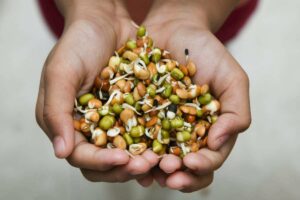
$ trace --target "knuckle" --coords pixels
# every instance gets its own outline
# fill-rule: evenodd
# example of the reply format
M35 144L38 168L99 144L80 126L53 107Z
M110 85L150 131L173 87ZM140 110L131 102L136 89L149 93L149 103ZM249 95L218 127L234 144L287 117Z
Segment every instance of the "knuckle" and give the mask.
M184 189L179 190L183 193L191 193L196 191L197 189L184 188Z
M241 75L242 79L245 83L249 84L250 80L249 77L245 71L242 71Z
M35 118L36 122L40 128L44 131L49 138L51 138L49 135L49 133L47 127L45 125L45 121L44 123L42 113L39 107L37 106L36 105L35 114Z
M67 162L73 167L78 168L78 165L74 158L72 156L71 154L71 156L67 158Z
M94 155L92 156L93 160L98 161L100 162L96 162L90 163L90 167L91 167L96 170L103 171L107 171L113 168L114 166L114 164L112 160L99 160L99 155L98 157L97 152L94 152Z
M246 130L250 127L252 120L252 119L250 115L246 117L240 122L241 130L242 132Z
M92 182L98 182L98 180L96 180L94 176L93 176L88 172L84 171L86 170L81 169L81 172L83 176L87 181Z
M56 49L58 45L56 44L51 50L48 55L45 61L44 66L44 67L49 65L49 64L53 57L55 53Z
M207 178L207 180L203 187L204 188L208 187L209 186L213 183L213 177L214 179L213 173L211 176L210 174Z
M56 68L55 66L51 67L53 66L49 67L46 67L45 70L44 79L45 83L48 83L53 81L54 77L58 77L56 76L60 74L58 73Z
M181 190L180 191L184 193L191 193L206 188L212 184L213 180L213 173L210 174L202 178L201 179L196 185L189 185L183 186L185 187Z
M250 127L252 120L251 115L246 113L245 114L241 115L243 114L237 114L237 115L233 117L235 118L229 119L229 121L230 123L227 124L235 124L236 126L234 128L233 132L237 133L235 134L241 133L248 129Z
M55 114L51 111L51 107L47 105L45 105L43 115L43 117L42 117L44 121L47 125L50 125L55 124L56 119Z
M212 166L214 170L215 171L222 167L225 161L226 160L222 154L216 154L216 156L214 160L217 162L214 163L211 159Z
M68 159L66 159L69 164L73 167L78 168L82 168L82 167L86 168L87 166L82 164L84 159L84 155L80 153L80 149L78 147L79 146L78 144L77 149L76 147L71 154L66 158Z
M249 87L250 80L249 76L245 73L245 80Z
M207 158L207 169L210 170L214 170L218 168L219 166L219 164L215 164L211 159Z
M225 160L224 159L221 154L214 154L212 157L204 156L203 155L203 159L205 159L206 165L205 169L206 173L211 173L211 172L216 170L220 168L223 164Z
M249 84L250 80L249 77L245 71L241 68L240 69L234 76L234 79L236 84L242 84L246 86L248 88L249 88Z
M122 178L117 182L124 183L128 181L128 179L124 177Z
M117 182L123 183L128 181L129 179L128 175L125 173L120 172L116 172L114 175L114 181Z
M39 108L36 107L35 112L35 118L36 122L39 126L40 127L42 128L42 120L40 118L39 112Z
M224 162L219 162L214 165L212 165L212 169L217 170L222 167L222 166Z
M92 182L96 182L93 178L85 173L82 173L83 176L87 181Z
M35 118L36 122L39 126L39 127L43 129L43 119L42 115L43 111L42 109L40 97L38 97L35 108Z
M221 159L216 156L218 155L216 155L212 158L205 156L205 157L207 164L207 168L206 166L207 171L210 171L215 170L221 167L222 163L218 162L215 162Z
M70 77L73 77L78 74L75 73L76 70L72 71L70 66L72 65L66 61L62 58L59 58L57 55L55 58L50 61L52 62L48 64L45 68L44 80L46 84L53 83L57 81L58 80L70 80ZM66 76L66 74L68 74L71 76ZM63 66L65 67L60 67Z

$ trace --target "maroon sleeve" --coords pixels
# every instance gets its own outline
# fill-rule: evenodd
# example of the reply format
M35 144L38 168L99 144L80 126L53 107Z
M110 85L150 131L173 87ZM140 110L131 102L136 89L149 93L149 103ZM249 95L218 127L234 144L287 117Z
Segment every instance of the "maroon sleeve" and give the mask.
M223 25L215 35L221 42L226 43L235 37L245 25L246 23L254 12L258 4L258 0L250 0L242 6L233 11L227 19Z
M222 42L225 43L234 38L244 26L257 7L258 0L249 0L247 3L233 11L220 29L216 34L217 38ZM55 35L58 39L60 37L63 31L64 24L64 20L57 8L53 0L38 0L41 11L50 29Z
M38 0L38 2L41 12L49 27L53 34L58 38L62 35L63 30L64 26L64 21L63 17L58 10L54 1L55 0Z

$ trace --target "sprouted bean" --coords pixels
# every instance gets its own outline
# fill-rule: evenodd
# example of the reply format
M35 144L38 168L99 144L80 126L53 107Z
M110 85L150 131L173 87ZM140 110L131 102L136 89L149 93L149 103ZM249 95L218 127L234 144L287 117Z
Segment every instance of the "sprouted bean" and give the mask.
M132 156L142 154L148 147L160 156L167 153L182 157L191 152L195 152L207 146L208 133L211 126L217 121L220 110L220 104L210 92L208 84L196 85L191 81L197 70L197 66L190 60L188 48L184 50L187 62L183 65L173 59L171 53L163 49L153 46L153 40L148 35L145 26L137 27L136 40L130 39L110 58L108 64L97 77L93 87L89 93L84 94L75 100L74 113L74 126L76 130L81 132L89 141L97 146L109 148L119 148L124 150Z

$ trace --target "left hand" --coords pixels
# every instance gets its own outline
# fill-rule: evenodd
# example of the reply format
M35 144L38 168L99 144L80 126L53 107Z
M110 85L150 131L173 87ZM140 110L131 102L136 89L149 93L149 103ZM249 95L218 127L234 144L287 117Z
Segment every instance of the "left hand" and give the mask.
M217 121L211 128L208 135L208 148L204 148L195 153L190 153L182 159L172 155L168 155L164 156L159 165L160 169L153 169L154 178L158 181L160 185L185 192L192 192L208 186L212 182L214 171L220 167L229 155L235 143L238 133L242 132L248 128L251 121L249 95L249 81L247 75L238 63L213 34L208 25L206 20L200 16L195 16L193 10L181 5L180 10L175 10L179 7L166 7L162 6L151 11L144 23L150 35L155 42L155 46L165 49L171 52L172 56L181 63L185 63L184 49L189 49L189 57L196 65L198 69L194 78L194 82L201 85L205 83L209 84L212 94L221 102L221 113ZM138 180L140 184L147 185L151 177L149 176ZM171 12L164 12L167 10Z

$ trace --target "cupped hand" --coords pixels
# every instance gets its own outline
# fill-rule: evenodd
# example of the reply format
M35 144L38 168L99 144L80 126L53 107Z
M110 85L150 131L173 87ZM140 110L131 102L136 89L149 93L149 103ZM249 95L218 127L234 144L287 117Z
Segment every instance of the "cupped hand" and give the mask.
M75 131L73 127L73 113L74 99L80 95L89 91L93 84L94 80L101 70L106 65L109 58L117 48L129 38L134 36L134 31L127 14L122 8L114 8L111 6L106 8L113 9L114 15L109 17L107 15L98 15L90 9L87 16L72 19L67 21L64 33L50 53L46 61L42 72L38 97L36 107L36 116L37 122L52 142L54 147L55 155L59 158L66 158L71 165L80 168L84 176L90 181L122 182L134 178L144 176L152 166L157 165L158 159L154 153L146 152L142 155L131 159L124 151L116 149L102 149L91 144L80 133Z
M148 30L149 34L155 42L155 46L165 49L171 52L173 58L184 64L186 62L184 53L187 48L189 51L189 59L193 61L197 67L197 72L194 78L194 82L201 85L206 83L209 84L211 92L221 103L221 108L220 115L217 121L210 129L208 135L208 148L204 148L195 153L191 153L187 155L182 159L172 155L165 155L160 162L159 167L154 170L154 176L160 185L185 192L190 192L198 190L207 186L212 182L214 171L220 167L226 159L234 145L238 133L242 132L248 128L251 121L249 97L249 81L247 75L238 63L207 27L206 24L192 17L190 13L184 11L184 7L179 11L172 14L172 8L170 8L169 14L164 14L167 9L158 9L150 14L144 23ZM140 179L141 183L148 180Z

